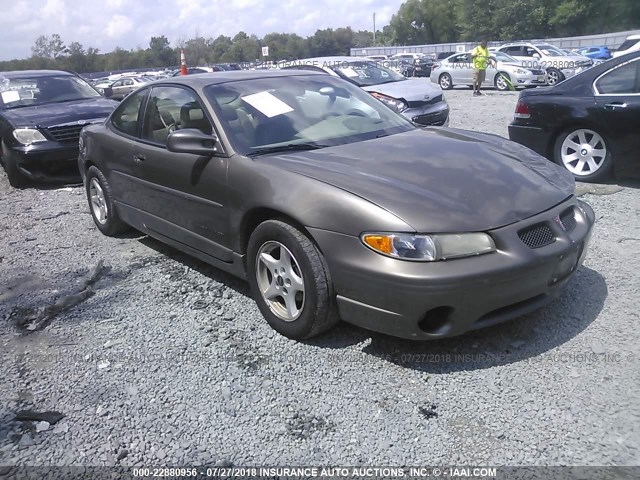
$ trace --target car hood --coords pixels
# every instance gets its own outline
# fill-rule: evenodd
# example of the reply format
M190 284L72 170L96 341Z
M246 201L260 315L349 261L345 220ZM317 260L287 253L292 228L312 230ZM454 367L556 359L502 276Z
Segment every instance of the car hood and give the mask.
M22 107L3 111L2 115L12 123L14 127L46 127L80 121L88 121L106 118L115 108L119 104L116 101L100 97L100 98L46 104L38 106Z
M422 101L430 99L442 94L441 88L427 80L415 78L377 85L361 87L366 91L371 92L377 92L398 99L403 99L410 102L415 101Z
M484 231L510 224L547 210L571 196L574 191L574 180L572 175L525 147L497 136L452 129L441 128L418 130L367 141L310 151L259 157L261 161L330 184L361 197L396 215L417 232L451 232Z

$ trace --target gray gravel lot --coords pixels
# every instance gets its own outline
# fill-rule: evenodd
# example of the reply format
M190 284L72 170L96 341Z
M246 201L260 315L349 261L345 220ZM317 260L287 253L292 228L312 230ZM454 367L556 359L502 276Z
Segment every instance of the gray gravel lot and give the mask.
M564 296L544 310L498 326L444 341L417 343L386 337L343 324L327 335L301 344L276 335L262 318L243 282L139 234L114 239L102 236L93 225L81 187L11 189L1 175L0 194L0 465L301 465L419 464L640 465L640 336L638 308L640 285L640 188L637 183L580 189L597 214L597 222L588 257ZM487 91L485 97L473 98L469 89L445 93L452 109L451 126L506 135L518 94ZM54 317L44 330L30 333L15 326L31 312L83 291L92 296ZM17 410L60 411L65 417L53 425L15 420ZM104 264L92 286L82 290L99 260Z

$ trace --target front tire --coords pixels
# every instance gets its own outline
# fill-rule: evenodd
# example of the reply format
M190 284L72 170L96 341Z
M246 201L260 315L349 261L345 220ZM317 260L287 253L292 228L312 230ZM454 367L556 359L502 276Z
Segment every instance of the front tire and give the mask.
M496 75L494 83L495 87L500 91L506 91L510 89L511 81L510 76L503 72L501 72Z
M586 182L597 182L607 179L613 167L613 158L607 142L601 134L591 129L574 127L561 133L556 140L554 148L554 161L573 174L576 180Z
M438 82L442 90L449 90L453 88L453 84L452 77L447 73L443 73L439 78Z
M560 82L564 80L565 78L564 74L559 70L554 68L550 68L547 72L547 82L549 86L553 86Z
M100 170L96 166L91 166L87 171L85 183L87 196L92 217L97 227L104 235L111 236L115 236L128 230L129 228L120 218L115 208L112 192L106 178Z
M247 275L253 296L262 314L273 329L289 338L299 340L313 337L333 327L339 320L333 286L327 265L322 254L311 240L302 232L290 224L277 220L269 220L260 224L251 235L248 246L247 257Z

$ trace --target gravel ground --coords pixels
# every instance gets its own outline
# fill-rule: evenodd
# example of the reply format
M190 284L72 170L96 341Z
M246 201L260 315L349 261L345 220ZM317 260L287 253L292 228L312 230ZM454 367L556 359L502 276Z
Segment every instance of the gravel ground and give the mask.
M358 464L633 465L640 464L640 365L638 299L640 286L640 189L637 184L580 187L580 194L593 206L598 218L588 257L564 296L544 310L489 329L442 341L418 343L390 338L343 324L326 336L301 344L276 335L263 320L244 283L146 237L134 234L116 239L104 237L93 225L81 187L11 189L2 175L0 187L0 465L243 465ZM451 125L505 135L518 95L491 91L477 99L466 89L445 93L452 108ZM30 332L16 326L36 310L61 299L72 303L86 299L51 319L42 331ZM55 424L16 421L17 410L59 411L65 416Z

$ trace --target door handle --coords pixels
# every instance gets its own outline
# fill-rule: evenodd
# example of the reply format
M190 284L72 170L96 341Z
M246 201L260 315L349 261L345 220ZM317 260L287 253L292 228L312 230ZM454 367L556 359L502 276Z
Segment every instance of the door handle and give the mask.
M625 108L627 107L627 103L615 102L613 103L611 103L605 104L605 109L612 110L614 110L618 108Z
M136 154L135 156L134 154L133 160L137 163L141 163L145 161L146 159L147 158L143 155Z

